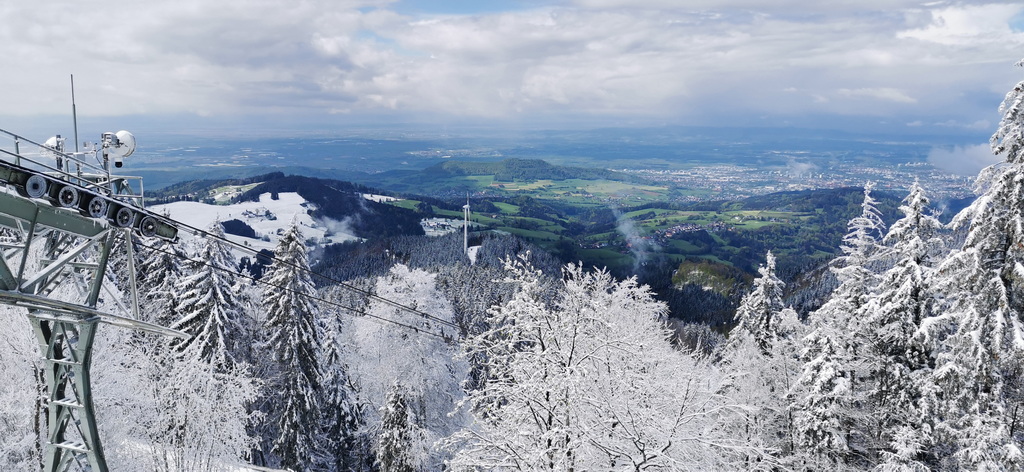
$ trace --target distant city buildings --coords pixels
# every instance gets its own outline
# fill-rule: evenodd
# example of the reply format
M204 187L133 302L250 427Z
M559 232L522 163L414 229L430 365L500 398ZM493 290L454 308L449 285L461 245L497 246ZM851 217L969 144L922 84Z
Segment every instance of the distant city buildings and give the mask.
M862 164L854 162L825 168L807 167L801 173L788 169L767 169L754 165L729 165L723 164L699 166L684 170L615 169L620 172L641 176L651 181L680 189L692 190L675 198L679 201L686 202L735 199L784 191L791 191L862 186L866 181L873 181L880 190L891 189L901 191L908 189L915 179L924 187L929 189L929 194L937 201L974 196L972 190L974 178L943 172L925 162L890 165L872 164Z

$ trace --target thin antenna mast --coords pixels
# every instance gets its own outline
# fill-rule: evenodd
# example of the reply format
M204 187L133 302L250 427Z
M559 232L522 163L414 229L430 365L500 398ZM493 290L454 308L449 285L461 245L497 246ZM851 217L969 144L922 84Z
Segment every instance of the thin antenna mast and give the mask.
M469 195L467 193L467 202L464 208L464 218L465 216L464 225L464 253L468 254L468 231L470 215Z
M73 74L71 74L71 88L72 102L73 124L74 128L75 150L77 152L79 152L79 140L77 122L77 114L75 101L74 86Z

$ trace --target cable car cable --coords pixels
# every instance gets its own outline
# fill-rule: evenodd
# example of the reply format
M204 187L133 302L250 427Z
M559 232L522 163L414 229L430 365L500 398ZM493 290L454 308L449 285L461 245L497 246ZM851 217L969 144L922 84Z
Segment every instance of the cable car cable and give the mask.
M457 325L411 306L402 304L392 300L382 297L367 290L358 288L325 274L317 272L311 269L303 268L274 256L269 259L274 262L284 264L296 269L301 270L348 290L387 304L399 309L405 310L435 321L443 325L458 329ZM164 217L168 220L184 228L188 232L201 238L211 238L228 244L243 251L247 252L255 257L259 257L259 251L239 243L223 238L218 237L210 232L182 222Z
M420 327L417 327L376 315L371 314L359 309L328 300L321 297L267 282L249 275L236 272L232 269L220 267L206 261L189 257L184 257L180 254L167 250L152 246L139 242L138 244L145 248L175 257L179 259L209 267L216 270L232 273L257 283L287 291L345 310L383 322L392 324L420 333L426 334L446 340L450 339L442 330L442 334L438 334ZM453 324L449 323L453 327L458 327Z

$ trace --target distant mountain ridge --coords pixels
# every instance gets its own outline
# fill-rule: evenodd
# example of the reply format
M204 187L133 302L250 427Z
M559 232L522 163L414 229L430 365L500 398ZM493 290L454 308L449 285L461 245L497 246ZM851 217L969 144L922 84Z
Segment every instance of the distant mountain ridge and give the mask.
M320 219L328 218L340 221L346 220L357 236L366 238L424 234L417 214L410 210L364 199L362 195L371 189L347 182L300 176L286 176L264 182L236 197L236 201L257 200L261 194L270 193L295 192L317 206L309 211L312 217Z
M357 237L369 238L424 234L417 214L411 210L365 199L361 194L374 192L370 188L343 181L291 175L287 176L278 172L243 179L213 180L196 180L173 185L149 194L153 203L166 203L181 200L212 200L210 193L215 189L227 186L256 185L232 198L232 202L259 201L260 195L269 193L273 197L281 193L295 192L314 205L308 212L313 218L344 221Z

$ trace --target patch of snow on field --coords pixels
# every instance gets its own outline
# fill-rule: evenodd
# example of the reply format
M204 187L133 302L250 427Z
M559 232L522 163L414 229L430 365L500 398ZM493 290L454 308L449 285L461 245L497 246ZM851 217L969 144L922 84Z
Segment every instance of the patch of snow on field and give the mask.
M214 221L242 220L256 231L256 239L227 234L230 240L259 250L264 248L274 250L280 237L293 221L297 221L305 238L321 244L358 239L353 234L337 232L337 227L333 226L334 232L329 231L327 225L311 217L306 211L313 209L314 205L308 202L298 194L293 192L282 192L277 200L272 199L270 193L261 194L258 202L244 202L228 205L213 205L197 202L189 202L185 201L153 206L148 209L158 214L169 213L170 218L203 230L208 229ZM179 233L184 241L193 237L189 234Z
M397 201L399 198L389 196L363 193L362 197L367 200L382 203L393 201Z

